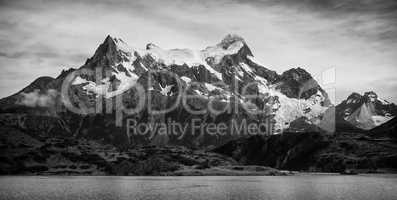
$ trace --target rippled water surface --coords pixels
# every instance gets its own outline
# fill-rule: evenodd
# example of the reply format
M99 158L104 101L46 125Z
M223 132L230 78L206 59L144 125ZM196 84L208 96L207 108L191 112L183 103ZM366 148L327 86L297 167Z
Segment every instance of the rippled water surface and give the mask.
M236 199L280 199L284 200L297 199L307 200L328 199L348 199L367 200L384 199L397 200L397 175L365 175L351 176L329 175L298 175L296 176L269 176L261 177L257 176L243 177L122 177L56 176L47 177L39 176L6 176L0 177L0 199L52 200L57 199L97 199L101 200L114 199L132 200L137 199L191 199L196 200L200 199L211 200Z

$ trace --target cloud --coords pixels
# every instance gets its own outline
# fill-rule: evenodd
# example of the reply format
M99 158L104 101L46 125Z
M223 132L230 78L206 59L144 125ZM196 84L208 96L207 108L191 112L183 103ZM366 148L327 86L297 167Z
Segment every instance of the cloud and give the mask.
M30 107L51 107L55 106L55 101L58 94L58 93L56 90L50 89L43 94L41 94L39 90L35 90L32 92L28 93L24 93L24 92L20 94L22 98L21 99L18 103L17 101L18 104L23 105Z
M391 42L396 43L397 29L397 1L383 0L303 0L286 0L282 1L274 0L235 0L242 4L254 5L261 7L269 7L281 8L291 10L295 10L303 14L308 13L312 13L314 17L328 20L341 21L341 28L344 28L347 35L387 42Z

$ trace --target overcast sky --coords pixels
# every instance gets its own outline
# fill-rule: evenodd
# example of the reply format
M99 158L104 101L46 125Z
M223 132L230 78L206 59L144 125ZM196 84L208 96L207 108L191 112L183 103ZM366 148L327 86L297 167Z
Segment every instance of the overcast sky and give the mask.
M0 97L4 97L16 92L26 86L39 76L57 76L62 69L81 66L108 34L121 38L131 46L144 48L147 43L152 42L164 48L184 48L201 49L217 43L228 33L234 33L243 36L256 58L268 67L280 73L292 67L302 67L319 78L325 70L336 68L336 83L323 85L327 88L336 87L336 101L338 102L352 92L361 92L373 90L382 97L397 102L397 0L287 0L283 1L269 0L151 0L112 1L100 0L78 1L69 0L59 1L35 0L0 0Z

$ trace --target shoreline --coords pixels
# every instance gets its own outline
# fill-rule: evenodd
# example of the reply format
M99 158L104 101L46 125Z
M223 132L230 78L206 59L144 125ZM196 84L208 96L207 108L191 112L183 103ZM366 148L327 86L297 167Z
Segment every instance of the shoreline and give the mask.
M237 165L233 166L222 166L212 167L204 169L196 169L192 168L166 172L162 172L158 174L139 175L137 174L122 175L114 174L106 174L101 172L95 173L91 173L65 172L58 172L36 173L12 174L0 174L0 177L15 176L32 176L55 177L59 176L70 177L76 176L99 177L143 177L160 177L199 176L265 176L321 176L325 175L334 176L346 176L369 175L397 175L397 172L394 170L386 170L378 172L366 172L354 174L344 174L336 172L316 172L298 171L280 170L264 166L248 165L244 166Z

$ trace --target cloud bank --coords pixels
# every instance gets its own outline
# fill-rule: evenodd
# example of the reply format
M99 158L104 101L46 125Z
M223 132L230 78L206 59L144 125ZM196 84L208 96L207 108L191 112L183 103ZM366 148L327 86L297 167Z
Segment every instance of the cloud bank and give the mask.
M18 104L23 105L30 107L54 107L56 102L56 98L58 94L58 93L56 90L50 89L43 94L40 93L40 90L34 90L33 92L27 93L21 93L22 98L21 99L18 103Z

